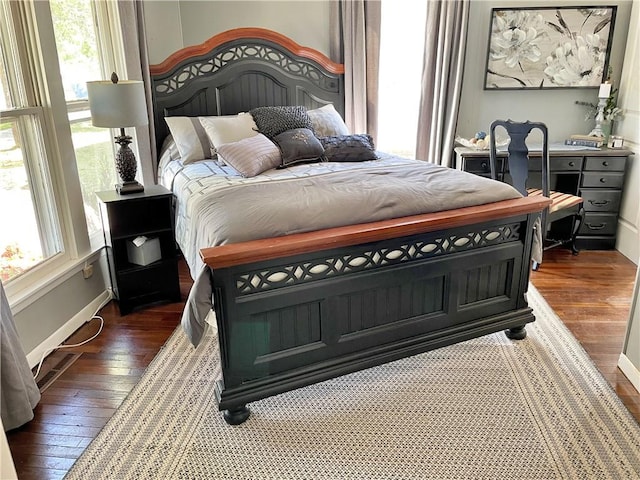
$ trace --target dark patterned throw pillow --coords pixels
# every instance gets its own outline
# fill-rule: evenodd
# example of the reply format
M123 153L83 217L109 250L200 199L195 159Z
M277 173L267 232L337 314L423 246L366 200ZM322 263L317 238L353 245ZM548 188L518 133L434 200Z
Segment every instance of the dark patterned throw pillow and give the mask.
M375 160L378 158L375 152L373 138L367 134L354 134L352 135L347 135L320 137L319 139L324 149L324 154L326 161L339 162L355 162L371 160Z
M273 140L278 146L280 150L282 158L281 168L288 166L295 163L303 162L322 161L324 150L321 143L310 129L304 128L296 128L278 134Z
M269 107L258 107L250 111L257 126L259 132L272 139L277 135L285 131L298 128L306 128L312 130L312 125L311 120L304 106L273 106Z

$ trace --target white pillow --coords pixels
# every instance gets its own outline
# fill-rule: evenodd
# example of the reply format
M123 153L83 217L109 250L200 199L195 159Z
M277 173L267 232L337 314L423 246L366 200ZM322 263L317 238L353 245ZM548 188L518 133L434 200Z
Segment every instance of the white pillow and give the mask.
M325 106L307 111L310 118L315 133L317 137L335 136L348 135L350 132L339 112L337 112L332 104L327 104Z
M209 140L213 152L225 157L217 152L217 147L224 144L232 143L258 135L257 127L253 118L250 113L240 113L236 115L201 117L200 121Z
M187 164L213 157L212 155L208 137L199 119L205 117L177 117L165 117L165 120L174 139L179 153L183 163Z
M252 177L280 165L281 161L281 154L277 145L262 134L257 135L240 140L236 142L218 145L217 150L219 155L223 157L226 163L230 165L244 177Z

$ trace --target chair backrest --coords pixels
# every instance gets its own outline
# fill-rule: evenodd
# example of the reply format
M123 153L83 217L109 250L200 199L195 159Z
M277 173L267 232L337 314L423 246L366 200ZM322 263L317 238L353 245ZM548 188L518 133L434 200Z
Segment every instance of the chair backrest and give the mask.
M527 138L533 129L541 130L542 138L541 177L541 189L544 196L549 196L549 165L548 132L545 124L538 122L515 122L511 120L495 120L490 127L490 160L491 178L498 179L497 166L496 127L503 127L510 139L508 147L508 166L513 185L522 195L527 196L527 182L529 175L529 149L527 145Z

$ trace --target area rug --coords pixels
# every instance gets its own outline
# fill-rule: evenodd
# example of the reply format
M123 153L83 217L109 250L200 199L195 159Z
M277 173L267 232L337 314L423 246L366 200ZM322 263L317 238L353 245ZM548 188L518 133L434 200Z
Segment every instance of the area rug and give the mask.
M219 369L215 332L197 349L193 349L179 329L173 334L124 403L69 472L66 479L368 479L640 479L640 428L577 342L532 285L527 296L538 320L527 326L527 339L513 342L501 332L337 378L250 404L252 414L244 424L233 427L226 424L217 409L213 388Z

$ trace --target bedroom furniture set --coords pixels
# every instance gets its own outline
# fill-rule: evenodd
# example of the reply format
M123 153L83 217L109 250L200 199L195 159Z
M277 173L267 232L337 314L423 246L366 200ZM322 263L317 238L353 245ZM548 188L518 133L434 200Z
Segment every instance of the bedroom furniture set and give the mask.
M542 197L523 197L509 185L464 172L374 151L368 136L346 130L342 117L344 106L344 68L313 49L304 48L278 33L258 28L240 28L217 35L202 44L181 50L151 69L156 135L160 155L159 180L175 197L175 236L195 280L183 316L183 329L196 346L211 322L217 329L222 373L215 386L220 409L229 424L240 424L249 417L248 403L310 384L504 329L511 338L525 338L525 325L535 319L526 301L534 221L550 201ZM324 161L292 163L285 168L270 168L293 158L316 139L324 146ZM366 154L349 158L347 144ZM312 139L298 123L311 124ZM304 108L260 108L284 106Z

